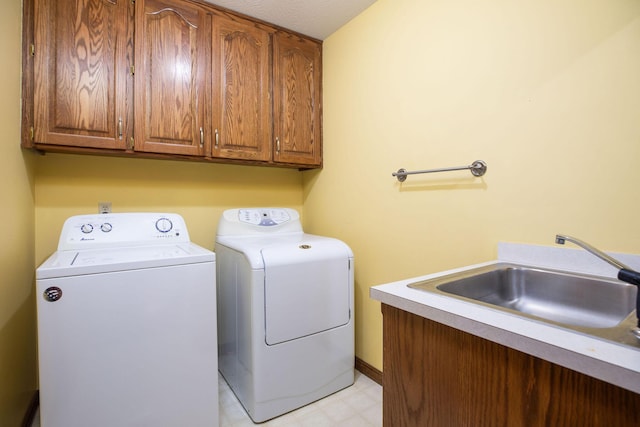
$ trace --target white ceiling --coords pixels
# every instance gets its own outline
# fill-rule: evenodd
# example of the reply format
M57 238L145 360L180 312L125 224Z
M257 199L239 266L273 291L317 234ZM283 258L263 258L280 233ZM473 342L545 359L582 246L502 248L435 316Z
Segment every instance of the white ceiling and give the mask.
M318 39L323 40L367 8L377 0L205 0L208 2L292 30Z

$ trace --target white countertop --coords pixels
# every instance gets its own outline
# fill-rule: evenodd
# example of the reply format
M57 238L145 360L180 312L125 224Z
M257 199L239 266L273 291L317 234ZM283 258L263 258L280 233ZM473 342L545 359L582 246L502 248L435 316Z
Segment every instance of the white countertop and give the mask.
M533 266L585 273L616 278L617 271L584 250L508 243L498 243L498 260L371 287L370 297L386 304L509 347L630 390L640 394L640 348L615 343L550 324L443 295L406 287L411 283L500 262L511 262ZM636 255L609 253L615 258L635 269L640 270L640 256Z

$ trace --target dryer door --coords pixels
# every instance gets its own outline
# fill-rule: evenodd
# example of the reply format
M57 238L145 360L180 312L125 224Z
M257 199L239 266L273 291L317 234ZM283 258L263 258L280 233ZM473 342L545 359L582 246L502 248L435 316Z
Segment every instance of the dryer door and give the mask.
M338 240L326 238L306 243L302 241L272 245L262 250L265 269L265 305L266 341L267 345L273 345L324 331L347 324L350 319L350 266L349 253L344 244Z

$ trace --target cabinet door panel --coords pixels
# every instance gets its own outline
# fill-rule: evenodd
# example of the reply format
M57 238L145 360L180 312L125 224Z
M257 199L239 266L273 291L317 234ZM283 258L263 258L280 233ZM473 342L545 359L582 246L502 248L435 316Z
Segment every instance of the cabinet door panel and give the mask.
M276 140L274 150L274 160L278 162L297 163L303 165L321 165L321 44L289 34L279 32L274 37L274 136Z
M130 132L131 114L131 102L133 79L129 72L129 63L132 50L132 10L127 0L75 0L63 1L35 0L35 18L34 98L34 122L35 142L47 144L122 149Z
M215 16L213 23L213 105L213 124L215 137L212 154L215 157L268 161L271 156L271 116L269 79L270 75L269 53L270 45L270 36L269 31L259 28L251 22L229 17Z
M559 426L640 426L640 395L609 383L491 341L382 303L383 323L383 426L396 427L448 426L506 426L510 427Z
M210 54L206 35L210 28L210 18L200 7L186 2L146 0L136 2L136 109L135 150L140 151L189 155L204 155L205 143L209 138L205 123L205 104L207 97L206 66Z

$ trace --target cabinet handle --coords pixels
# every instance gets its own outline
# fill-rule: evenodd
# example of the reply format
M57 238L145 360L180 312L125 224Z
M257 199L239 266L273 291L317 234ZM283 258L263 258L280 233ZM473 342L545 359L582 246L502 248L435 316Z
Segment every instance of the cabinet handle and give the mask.
M123 121L121 117L118 120L118 137L121 141L123 138Z
M217 150L219 143L219 134L218 129L215 129L215 147Z
M276 153L280 154L280 141L278 137L276 137Z
M200 147L203 147L204 145L204 132L203 127L200 127Z

